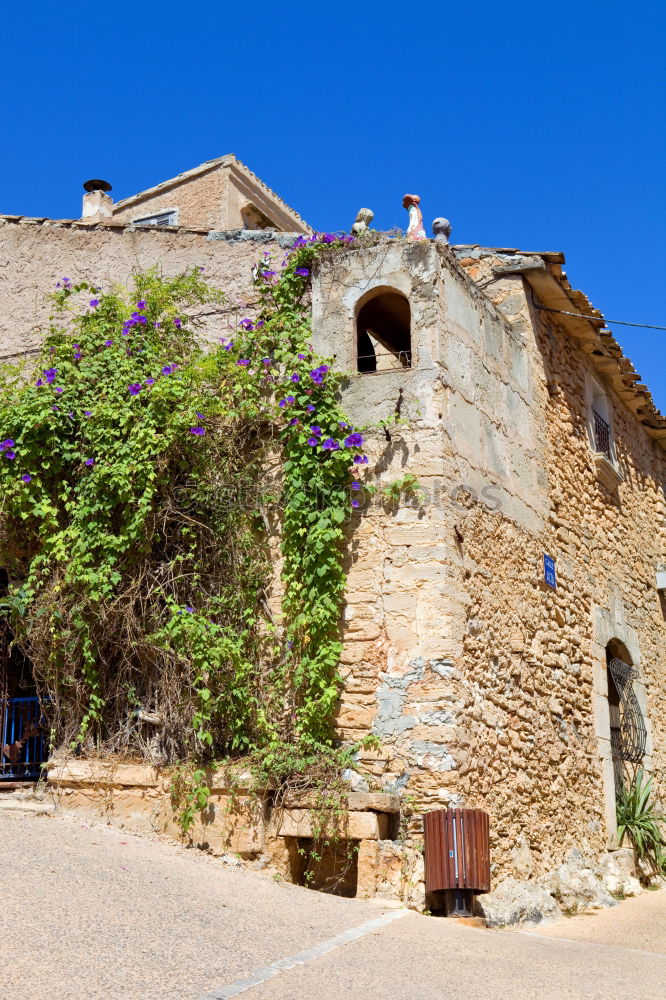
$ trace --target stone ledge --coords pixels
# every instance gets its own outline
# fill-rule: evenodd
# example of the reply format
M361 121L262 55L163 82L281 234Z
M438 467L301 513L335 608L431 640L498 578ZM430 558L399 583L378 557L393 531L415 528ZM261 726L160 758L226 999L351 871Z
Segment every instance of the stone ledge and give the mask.
M324 831L324 835L334 835L343 839L356 840L382 840L387 838L388 830L388 815L374 812L349 812L341 816L337 823L331 822L329 827ZM277 835L281 837L296 837L311 838L315 836L312 812L306 809L293 809L282 812ZM320 835L318 829L315 835Z
M94 761L71 760L61 764L54 761L47 763L49 784L58 785L79 785L119 787L157 787L160 777L158 769L150 766L133 764L111 764Z
M611 493L624 481L624 476L608 458L603 452L595 452L593 455L597 477Z
M391 814L396 814L400 812L400 797L394 794L366 792L350 792L341 803L348 812L373 812ZM283 804L286 809L309 809L316 808L321 804L317 802L316 792L306 792L286 794Z

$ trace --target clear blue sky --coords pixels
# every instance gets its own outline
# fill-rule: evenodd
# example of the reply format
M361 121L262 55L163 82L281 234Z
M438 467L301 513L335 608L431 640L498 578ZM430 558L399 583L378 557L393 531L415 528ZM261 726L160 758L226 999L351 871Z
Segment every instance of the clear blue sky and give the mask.
M426 223L442 214L453 222L452 241L566 252L568 278L611 318L666 325L666 102L665 98L666 6L662 0L565 0L548 4L527 0L456 2L442 0L279 4L110 0L106 4L34 2L3 6L3 155L0 161L0 212L35 216L78 217L82 181L92 176L108 179L118 200L222 153L234 152L318 229L349 228L360 205L372 207L378 228L406 225L401 199L406 191L420 193ZM616 335L666 413L665 332L613 328Z

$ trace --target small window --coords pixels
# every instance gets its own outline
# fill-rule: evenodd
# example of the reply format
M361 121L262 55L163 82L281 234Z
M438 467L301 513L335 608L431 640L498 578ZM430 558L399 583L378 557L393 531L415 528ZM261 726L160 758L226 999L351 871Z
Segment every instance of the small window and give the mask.
M606 652L611 751L614 765L616 792L620 792L623 786L623 762L641 763L645 754L647 734L645 721L633 687L633 682L638 676L638 671L630 664L627 650L614 640L608 646Z
M378 372L410 368L412 363L411 340L411 311L407 298L399 292L388 290L379 292L363 304L358 313L357 322L357 370L362 373Z
M624 479L618 465L611 415L609 399L606 393L595 379L590 379L588 400L589 412L589 431L592 451L598 476L601 481L612 493Z
M151 216L133 220L133 224L138 225L167 226L177 225L177 210L173 210L167 212Z

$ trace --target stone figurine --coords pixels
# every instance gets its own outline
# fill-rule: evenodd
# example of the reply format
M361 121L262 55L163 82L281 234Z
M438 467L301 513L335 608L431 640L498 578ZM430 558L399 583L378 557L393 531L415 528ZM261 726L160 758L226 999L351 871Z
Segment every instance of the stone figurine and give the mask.
M427 238L423 225L422 213L419 207L420 199L419 195L407 194L403 197L403 207L407 209L409 213L409 222L406 235L407 239L415 241L428 239Z
M368 230L369 225L372 221L374 217L374 212L367 208L361 208L357 214L355 221L352 227L352 232L354 235L358 235Z
M433 220L432 229L435 240L448 244L452 227L450 222L445 218L439 217Z

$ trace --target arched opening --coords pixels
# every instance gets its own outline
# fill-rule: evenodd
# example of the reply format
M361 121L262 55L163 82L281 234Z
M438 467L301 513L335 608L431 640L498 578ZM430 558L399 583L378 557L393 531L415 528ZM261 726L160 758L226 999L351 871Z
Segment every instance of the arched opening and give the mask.
M395 290L380 290L364 303L358 312L356 325L357 337L357 370L362 373L376 372L410 368L412 363L411 340L411 312L409 302L405 296Z
M33 781L39 779L47 751L46 730L30 661L14 643L7 611L7 574L0 570L0 612L0 640L0 782Z
M616 795L620 794L624 788L625 763L641 764L645 753L647 732L644 718L632 685L638 675L626 646L620 640L612 639L606 647L607 682L611 751Z
M273 222L259 209L253 204L249 202L241 208L241 214L243 229L257 231L277 228Z

